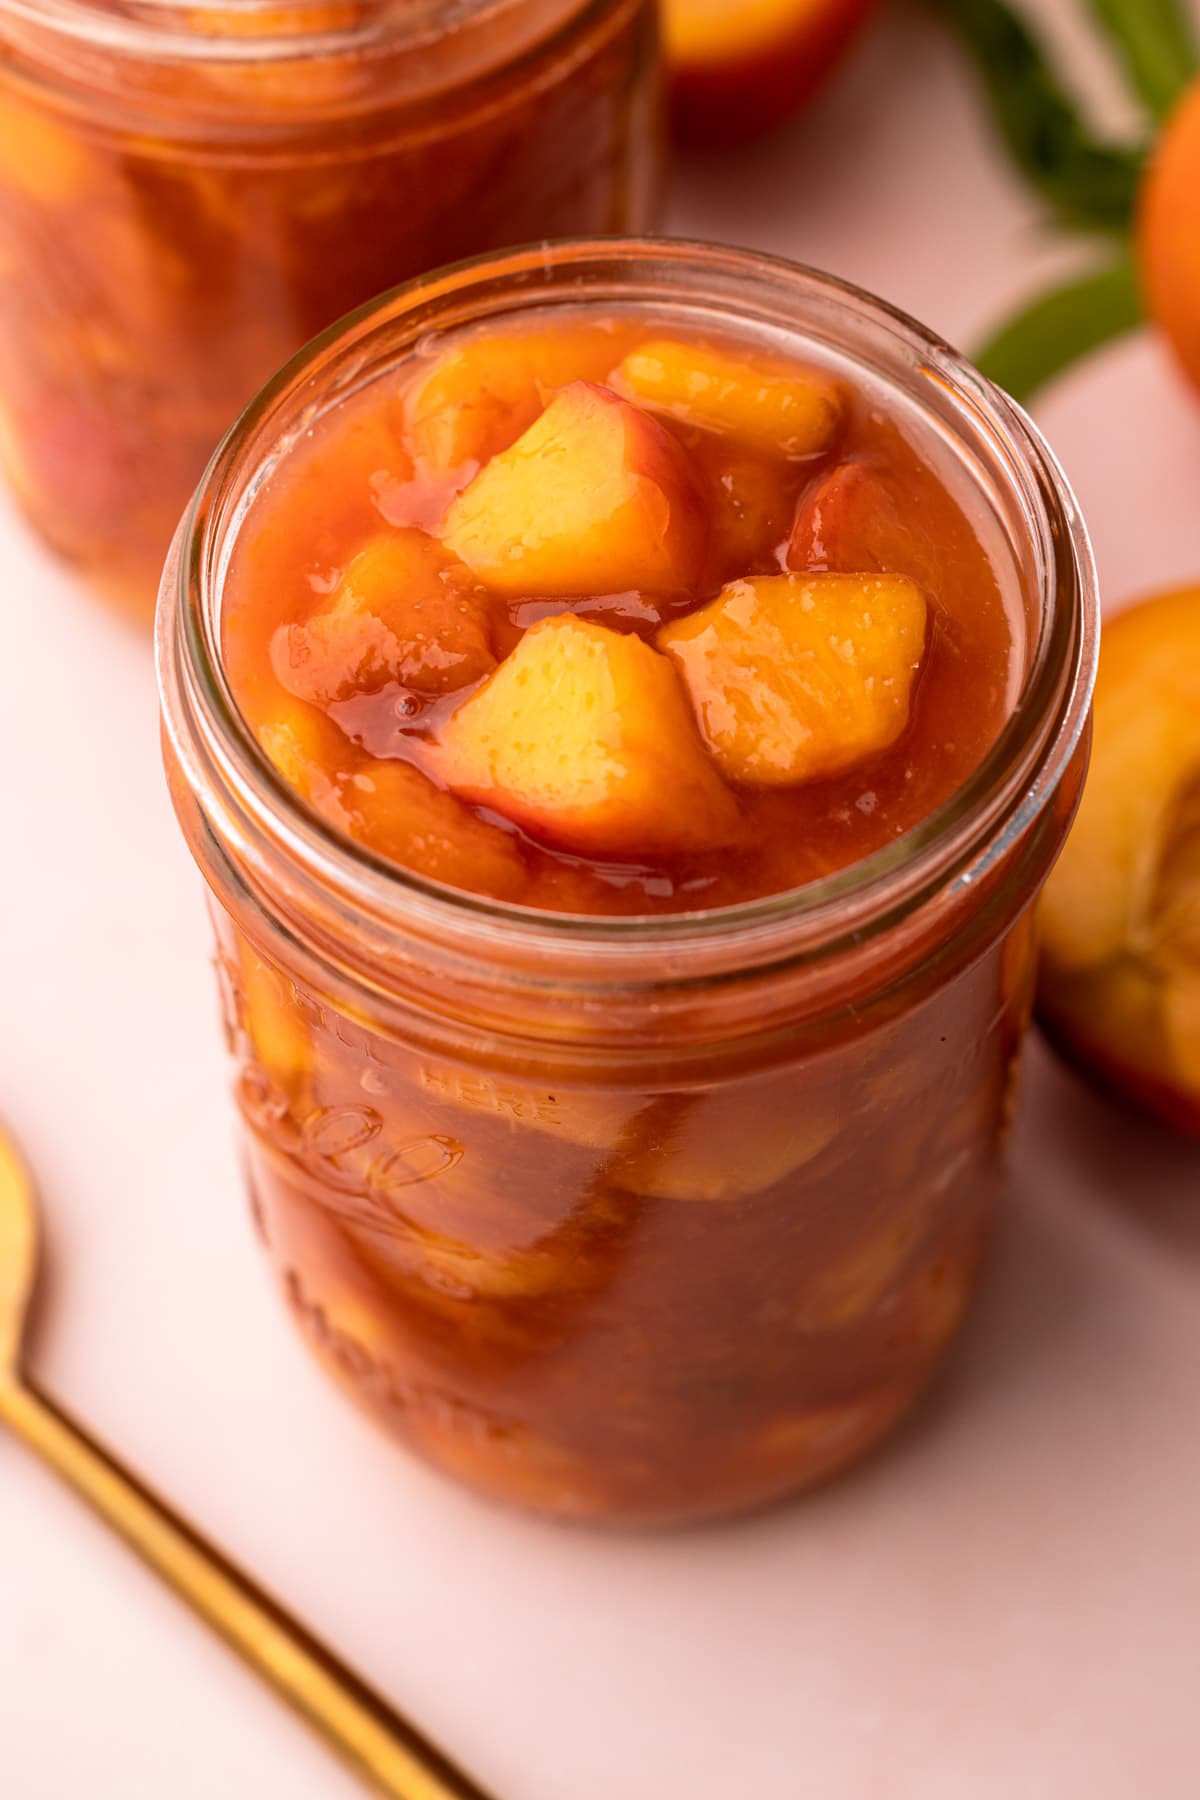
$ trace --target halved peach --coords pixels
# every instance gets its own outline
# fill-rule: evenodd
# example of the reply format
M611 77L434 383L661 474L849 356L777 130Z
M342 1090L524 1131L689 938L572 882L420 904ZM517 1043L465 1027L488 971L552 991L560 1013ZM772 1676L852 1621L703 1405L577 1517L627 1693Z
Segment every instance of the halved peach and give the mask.
M677 135L684 140L713 146L749 140L779 125L817 89L835 67L872 8L876 0L736 0L665 0L664 13L666 47L671 80L672 119Z
M494 667L486 600L475 588L467 571L445 555L435 541L418 530L383 532L354 556L328 604L304 622L280 625L271 643L271 661L277 679L291 694L319 706L396 682L421 694L438 695L478 680Z
M899 575L762 576L729 584L711 604L659 631L657 643L675 660L687 684L708 741L727 779L759 785L791 784L835 775L894 743L908 722L912 690L925 648L926 604L917 584Z
M824 451L837 433L843 404L837 382L820 372L798 372L793 364L779 364L767 355L756 357L710 349L695 343L666 338L649 341L629 353L619 365L612 386L640 405L701 429L734 436L749 446L772 455L803 457Z
M456 793L510 817L535 835L574 850L603 857L706 849L727 843L738 833L738 807L704 750L680 683L671 663L640 640L565 614L534 626L490 679L454 713L440 733L435 770Z
M1041 901L1038 1010L1050 1037L1072 1060L1183 1130L1200 1132L1200 588L1147 600L1106 625L1095 699L1092 761L1080 811Z
M360 771L346 790L350 832L379 854L434 882L503 899L518 900L526 883L526 869L518 846L510 834L475 817L468 807L433 784L419 769L398 760L373 760L368 771Z
M408 445L423 467L440 474L481 464L508 448L535 422L555 393L579 379L603 382L611 370L615 354L612 331L604 325L579 325L562 332L515 331L467 337L440 352L426 375L409 389L404 403Z
M707 536L704 506L682 446L649 416L608 389L576 381L558 394L539 419L507 450L494 457L448 509L443 541L481 580L506 595L607 594L633 589L667 591L686 587L697 574Z

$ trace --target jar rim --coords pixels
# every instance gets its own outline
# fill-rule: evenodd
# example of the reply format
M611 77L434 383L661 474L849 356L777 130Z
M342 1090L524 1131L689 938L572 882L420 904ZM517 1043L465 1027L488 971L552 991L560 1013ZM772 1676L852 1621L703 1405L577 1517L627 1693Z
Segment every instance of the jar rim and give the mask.
M476 22L490 23L529 0L356 0L351 19L321 21L319 15L331 11L321 0L236 0L239 17L247 28L233 32L219 27L218 18L228 21L230 6L222 0L139 0L140 12L118 12L101 0L0 0L0 12L38 31L114 55L142 61L252 65L256 63L383 53L417 52ZM543 0L550 30L588 4L588 0ZM280 14L293 15L295 29L280 30ZM257 15L262 28L252 29Z
M686 239L614 238L568 240L475 257L405 283L335 323L288 362L245 409L219 445L180 525L160 592L155 640L167 739L194 793L219 798L226 828L243 855L268 839L309 882L337 895L344 918L432 940L517 944L534 956L585 956L597 973L641 950L650 959L707 948L706 967L826 953L884 932L942 892L961 892L999 863L1051 800L1086 727L1098 653L1099 609L1094 559L1077 505L1058 461L1028 416L952 347L900 310L844 280L779 257ZM264 440L336 364L369 380L369 346L392 322L459 305L452 326L470 321L469 297L490 284L510 283L511 311L533 309L555 297L580 300L583 283L615 269L631 270L634 283L656 281L664 302L684 277L734 281L798 304L802 297L853 313L902 343L919 361L921 374L1012 450L1039 555L1041 624L1020 693L1002 730L978 766L945 801L888 845L848 867L793 889L722 907L675 913L604 916L552 913L440 885L385 859L321 821L268 760L235 702L220 660L220 582L227 564L230 496L256 440ZM277 450L259 464L247 490L247 504L280 455ZM792 328L803 332L807 321L797 309ZM315 401L300 414L311 425Z

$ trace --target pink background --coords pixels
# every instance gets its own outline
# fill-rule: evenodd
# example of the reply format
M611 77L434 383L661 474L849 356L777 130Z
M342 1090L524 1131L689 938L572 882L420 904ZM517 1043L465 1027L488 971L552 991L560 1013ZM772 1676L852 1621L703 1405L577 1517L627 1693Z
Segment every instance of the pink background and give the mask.
M148 647L88 605L0 514L6 637L0 747L4 863L0 1106L18 1128L45 1187L50 1272L31 1364L42 1379L508 1800L792 1799L1185 1800L1200 1791L1200 1155L1103 1106L1034 1046L1016 1149L1017 1196L987 1293L950 1380L895 1450L813 1500L742 1526L672 1539L615 1539L547 1527L490 1509L388 1448L317 1379L268 1289L239 1190L199 887L173 826L159 775ZM340 1800L360 1790L17 1446L0 1441L0 1793L15 1800L211 1800L218 1795ZM786 137L742 158L680 174L672 227L788 253L856 279L966 344L1036 278L1079 260L1079 248L1051 242L1035 206L995 153L964 67L919 14L897 9L858 51L835 89ZM1065 381L1038 410L1092 521L1107 605L1200 573L1196 494L1200 409L1144 334ZM1101 61L1079 51L1074 68L1118 120L1121 106ZM1044 0L1039 12L1065 36L1074 0Z

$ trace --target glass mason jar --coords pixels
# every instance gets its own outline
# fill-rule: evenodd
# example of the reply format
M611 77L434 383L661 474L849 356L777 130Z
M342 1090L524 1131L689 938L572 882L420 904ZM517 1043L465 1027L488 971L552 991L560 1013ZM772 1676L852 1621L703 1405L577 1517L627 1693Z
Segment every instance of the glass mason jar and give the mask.
M22 508L46 541L108 595L149 620L162 564L177 520L218 439L261 383L318 330L395 283L466 255L537 237L644 230L653 220L661 170L656 12L653 0L306 0L186 0L0 0L0 458Z
M179 820L212 893L221 989L257 1225L293 1317L321 1359L373 1413L436 1463L489 1493L550 1513L632 1523L679 1522L753 1506L819 1480L863 1453L908 1410L940 1362L966 1311L992 1221L1034 968L1030 906L1057 853L1081 789L1097 633L1095 582L1084 530L1057 466L1025 416L941 342L869 296L796 266L733 250L632 240L535 248L446 270L401 289L327 333L268 386L225 439L177 536L161 589L158 646L168 772ZM1027 610L1028 645L1019 701L983 765L943 808L869 860L798 890L724 910L670 917L598 919L543 914L437 887L384 862L323 824L281 781L239 715L220 663L222 572L249 495L302 429L441 330L564 305L646 309L653 320L784 334L881 383L898 415L937 433L997 528Z

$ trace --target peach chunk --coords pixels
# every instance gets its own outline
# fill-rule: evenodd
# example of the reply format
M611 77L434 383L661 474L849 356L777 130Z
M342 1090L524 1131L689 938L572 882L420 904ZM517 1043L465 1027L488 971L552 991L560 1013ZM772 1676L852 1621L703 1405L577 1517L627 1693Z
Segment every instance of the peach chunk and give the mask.
M538 420L509 449L495 456L449 508L443 542L483 581L506 595L608 594L632 590L678 590L697 575L707 536L703 503L681 446L646 414L603 387L577 381L561 391Z
M257 726L256 733L261 748L287 784L329 823L343 830L348 828L348 815L341 797L340 774L349 746L337 727L309 705L283 701L270 718Z
M1039 1013L1053 1040L1073 1060L1181 1128L1200 1135L1200 588L1158 596L1107 623L1096 691L1091 769L1078 816L1043 896L1040 911Z
M84 200L95 183L96 167L84 145L51 117L15 101L0 98L0 189L8 188L41 205L60 206Z
M808 457L826 449L840 426L842 403L837 383L822 373L797 371L766 358L752 359L666 338L649 342L626 355L614 378L614 386L633 401L692 426L733 436L753 448L774 455Z
M918 1183L906 1191L887 1192L860 1235L808 1272L794 1303L793 1321L801 1332L817 1334L850 1328L878 1308L892 1295L912 1262L916 1250L929 1231L935 1207L929 1186Z
M604 380L614 361L613 335L609 327L580 325L558 334L523 331L467 337L442 352L424 377L410 388L404 404L409 447L426 469L441 474L483 463L507 448L535 422L555 393L579 379Z
M417 530L405 529L379 535L352 559L329 603L303 623L280 625L272 642L272 665L278 681L293 695L320 706L394 682L431 697L481 679L494 665L486 603L461 565L453 565L431 538Z
M674 1098L663 1104L660 1129L654 1130L616 1176L620 1185L640 1195L670 1201L732 1202L754 1195L803 1170L833 1143L843 1121L830 1095L809 1093L793 1074L785 1078L742 1083Z
M360 772L346 788L351 833L381 855L434 882L507 900L519 899L525 883L525 868L518 846L510 834L475 817L468 807L436 786L416 768L402 761L372 761L368 772Z
M460 707L443 727L434 767L453 790L476 803L491 806L538 836L588 855L619 857L638 853L701 850L730 842L738 828L738 807L706 755L674 668L642 641L564 614L536 624L483 687Z
M242 993L241 1004L243 1024L251 1042L256 1063L289 1098L295 1100L304 1081L314 1068L315 1056L311 1027L296 999L290 979L254 952L247 940L239 936L238 943Z
M659 631L658 643L678 664L709 742L727 779L757 785L790 784L832 776L891 745L906 727L914 681L924 652L927 608L920 590L906 576L779 575L733 582L711 604Z
M790 1494L825 1480L860 1456L892 1427L911 1402L911 1395L904 1388L894 1388L810 1409L805 1412L785 1413L756 1431L751 1441L737 1451L738 1465L762 1480L771 1480L773 1492Z
M791 508L785 468L772 459L751 456L726 456L711 485L713 501L713 551L724 580L759 572L776 572L781 565L780 552L787 541Z
M889 473L859 459L840 463L804 495L794 517L786 561L793 570L855 573L865 571L908 574L927 594L936 595L942 582L938 550L919 509L906 508Z

